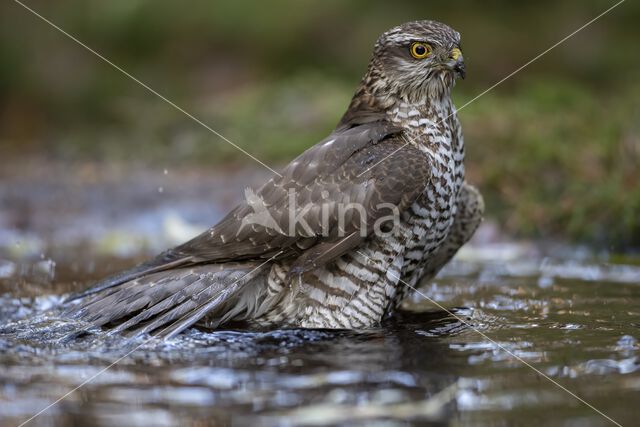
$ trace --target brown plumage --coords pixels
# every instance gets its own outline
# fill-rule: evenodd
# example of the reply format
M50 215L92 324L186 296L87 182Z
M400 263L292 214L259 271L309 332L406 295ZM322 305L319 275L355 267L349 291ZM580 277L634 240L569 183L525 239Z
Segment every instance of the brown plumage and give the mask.
M334 133L293 160L279 175L271 179L207 232L136 267L105 280L74 298L82 301L69 307L69 313L100 326L120 322L115 331L131 329L171 336L198 321L214 328L230 319L304 327L351 328L374 326L397 306L406 292L404 281L413 287L423 277L432 277L471 236L481 220L483 205L478 192L464 183L462 132L449 94L457 76L465 77L458 33L443 24L432 21L415 21L392 29L379 37L366 75Z

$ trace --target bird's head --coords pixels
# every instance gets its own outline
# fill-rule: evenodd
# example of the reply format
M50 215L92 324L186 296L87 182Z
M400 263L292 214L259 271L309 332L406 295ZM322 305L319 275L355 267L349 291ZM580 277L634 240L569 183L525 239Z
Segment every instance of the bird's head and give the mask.
M427 99L441 98L449 95L457 77L465 78L465 66L460 44L460 34L446 25L435 21L424 20L406 23L391 29L380 36L375 45L373 55L365 83L375 95L398 97L414 102Z

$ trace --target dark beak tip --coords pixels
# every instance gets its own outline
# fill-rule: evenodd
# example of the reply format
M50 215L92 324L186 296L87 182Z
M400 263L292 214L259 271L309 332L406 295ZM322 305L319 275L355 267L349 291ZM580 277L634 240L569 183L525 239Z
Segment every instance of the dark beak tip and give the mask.
M461 62L457 64L456 65L454 69L459 75L462 79L465 79L466 75L466 71L464 63Z

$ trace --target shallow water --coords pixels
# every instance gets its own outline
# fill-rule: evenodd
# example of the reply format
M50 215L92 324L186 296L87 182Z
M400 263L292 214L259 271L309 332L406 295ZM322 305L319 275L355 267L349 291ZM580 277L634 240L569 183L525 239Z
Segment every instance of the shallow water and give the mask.
M5 294L1 300L0 355L0 425L17 425L80 384L87 383L32 421L33 425L93 424L98 425L161 425L225 423L304 424L409 420L450 422L463 425L526 424L605 425L611 422L559 387L564 387L623 425L634 425L640 394L640 309L639 268L560 260L535 260L529 259L497 263L471 259L456 262L434 282L422 285L421 292L446 308L458 307L447 313L420 295L415 295L409 307L415 314L392 319L380 328L364 331L312 331L298 330L205 332L194 329L168 342L108 335L98 330L81 339L66 341L67 334L81 326L55 316L58 296L21 297ZM524 362L550 378L543 378Z
M410 313L389 320L379 328L361 331L274 330L268 331L224 330L211 332L194 329L169 341L108 335L96 328L80 339L67 338L81 325L56 315L61 294L86 286L93 278L131 263L150 252L147 242L132 247L129 239L114 239L103 209L74 211L74 227L56 221L55 205L48 206L48 223L58 224L49 245L33 239L48 234L38 224L38 213L32 213L30 226L5 228L4 233L30 244L3 249L0 266L0 425L18 425L48 407L28 425L230 425L404 424L408 421L463 425L614 425L606 416L624 425L636 425L640 395L640 265L637 259L627 258L624 264L609 264L607 258L579 249L493 243L487 230L433 282L423 283L406 308ZM132 216L111 221L126 224L140 220L147 228L138 233L155 242L176 224L162 219L162 211L177 217L180 230L202 223L225 209L197 209L185 202L177 212L165 206L175 206L171 183L166 181L162 197L129 211ZM98 207L112 196L105 189L94 203ZM74 242L73 235L92 236L88 241Z

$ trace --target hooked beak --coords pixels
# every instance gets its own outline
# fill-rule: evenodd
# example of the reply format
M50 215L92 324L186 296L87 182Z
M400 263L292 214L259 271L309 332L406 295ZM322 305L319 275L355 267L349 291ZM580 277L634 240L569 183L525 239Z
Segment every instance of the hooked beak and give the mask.
M462 57L456 61L456 63L453 68L458 74L462 79L465 79L466 75L465 65L463 59L462 61Z
M464 60L461 50L459 48L455 48L451 50L450 59L454 61L452 65L452 69L464 80L466 76L466 71L465 67Z

